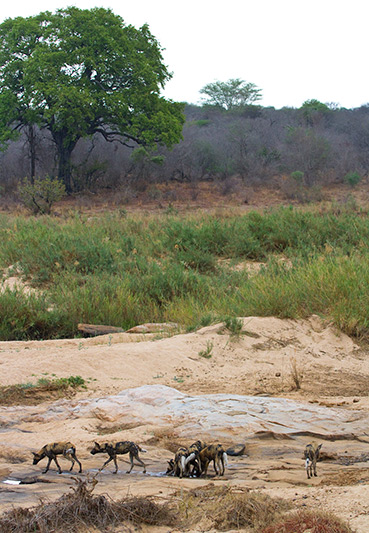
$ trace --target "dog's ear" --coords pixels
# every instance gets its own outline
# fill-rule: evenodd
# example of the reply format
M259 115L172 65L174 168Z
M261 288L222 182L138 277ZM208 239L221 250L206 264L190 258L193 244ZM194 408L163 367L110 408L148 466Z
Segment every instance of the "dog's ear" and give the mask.
M35 456L37 456L37 453L33 452L31 453Z
M94 442L95 446L98 446L96 447L100 448L99 442L98 444L96 441Z

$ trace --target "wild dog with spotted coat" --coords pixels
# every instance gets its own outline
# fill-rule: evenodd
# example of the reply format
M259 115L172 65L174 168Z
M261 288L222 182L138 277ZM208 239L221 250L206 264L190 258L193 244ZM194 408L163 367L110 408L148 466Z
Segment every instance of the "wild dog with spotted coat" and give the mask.
M317 445L317 443L313 442L306 445L304 452L305 466L307 474L307 478L309 479L312 477L317 475L316 465L320 455L320 451L322 444Z
M188 447L181 447L176 451L174 459L168 461L167 475L173 475L182 478L182 477L195 476L199 475L200 470L199 455L200 451L207 445L199 439Z
M33 460L33 465L36 465L41 460L46 457L48 458L48 462L46 468L42 473L44 474L48 472L52 460L54 461L58 469L58 473L62 474L61 468L57 460L57 455L62 455L68 460L72 462L70 470L71 472L73 468L76 461L79 466L79 473L82 473L82 465L76 456L76 447L70 442L57 442L55 443L47 444L41 448L40 452L33 452L34 459Z
M129 473L132 471L134 464L134 458L143 468L143 473L146 473L146 466L144 462L139 458L139 452L146 452L142 448L133 442L129 441L121 441L123 442L111 443L105 443L103 446L96 442L95 441L93 449L89 452L93 455L100 453L105 453L109 455L109 459L106 461L104 463L100 470L101 471L110 461L114 461L116 469L113 473L116 474L118 470L117 455L123 455L129 452L130 463L131 461L131 466L127 473Z
M184 447L180 447L176 452L174 458L168 462L169 466L168 467L167 473L181 478L185 475L186 471L186 460L188 456L188 448Z
M216 475L224 475L225 468L228 464L227 458L227 454L221 444L213 444L206 447L200 451L199 456L201 474L207 475L208 466L212 460L213 462L214 468Z

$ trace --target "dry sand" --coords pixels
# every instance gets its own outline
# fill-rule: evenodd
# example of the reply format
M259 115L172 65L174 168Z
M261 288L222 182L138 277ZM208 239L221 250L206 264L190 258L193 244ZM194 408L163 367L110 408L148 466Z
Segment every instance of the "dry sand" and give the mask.
M325 508L345 519L360 533L369 532L368 498L369 494L369 437L367 431L369 416L369 362L366 350L315 315L306 321L251 317L244 318L242 335L233 338L221 323L192 333L166 336L122 333L94 338L36 342L0 342L1 385L34 382L41 377L64 377L80 375L87 381L87 389L68 399L49 400L34 406L0 407L0 511L15 505L29 506L38 503L40 497L56 498L69 489L71 482L69 474L57 475L54 464L43 479L51 482L28 485L9 485L3 481L39 475L44 464L32 466L31 453L50 441L69 440L75 443L86 472L96 473L105 458L88 454L94 441L119 440L135 440L148 451L142 457L147 464L147 475L137 465L129 476L125 472L128 462L121 457L119 474L114 476L110 465L100 474L96 492L108 493L115 498L129 494L169 495L178 487L189 488L209 483L209 479L179 479L164 476L166 465L177 445L186 444L199 437L221 441L226 445L246 443L246 454L240 457L231 457L224 478L211 481L256 489L292 500L297 508ZM304 446L312 437L322 442L326 459L318 464L318 477L307 481L302 458ZM256 397L259 414L238 399L239 410L227 404L234 395ZM283 397L298 403L290 412L282 410ZM301 390L293 390L295 373L301 378ZM210 359L200 355L207 350L211 352Z

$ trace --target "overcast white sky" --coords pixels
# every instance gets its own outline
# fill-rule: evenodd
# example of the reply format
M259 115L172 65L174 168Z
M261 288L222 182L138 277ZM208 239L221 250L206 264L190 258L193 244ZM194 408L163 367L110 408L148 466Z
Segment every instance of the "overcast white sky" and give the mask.
M122 17L126 23L138 27L147 22L151 31L164 49L164 61L174 76L165 89L165 96L174 100L199 104L200 98L199 90L206 84L215 80L226 81L232 77L255 83L262 91L261 105L279 108L285 106L298 107L307 99L315 98L323 102L334 102L344 107L353 108L369 102L369 71L368 66L369 44L368 28L369 20L369 0L227 0L185 0L181 2L173 0L46 0L16 1L2 0L0 10L0 21L18 16L30 16L46 10L52 11L72 5L82 8L103 7L110 8Z

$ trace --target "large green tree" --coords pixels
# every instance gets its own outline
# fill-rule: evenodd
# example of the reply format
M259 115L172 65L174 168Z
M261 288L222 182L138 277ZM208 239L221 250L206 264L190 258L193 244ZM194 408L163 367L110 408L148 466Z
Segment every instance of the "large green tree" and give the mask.
M261 99L261 90L255 84L236 78L238 79L231 79L226 82L217 81L206 85L200 90L200 94L206 95L204 100L203 98L205 104L225 109L226 110L239 109L249 105Z
M99 133L108 141L118 141L131 146L141 145L152 149L159 145L171 146L180 141L184 119L182 104L167 100L160 95L160 91L171 76L163 62L162 49L146 24L139 29L127 24L110 10L102 8L82 10L72 6L55 12L44 12L32 17L8 19L0 25L0 142L6 144L17 136L22 129L26 131L35 126L49 130L57 150L58 166L58 177L64 181L68 193L72 190L71 155L79 139Z

